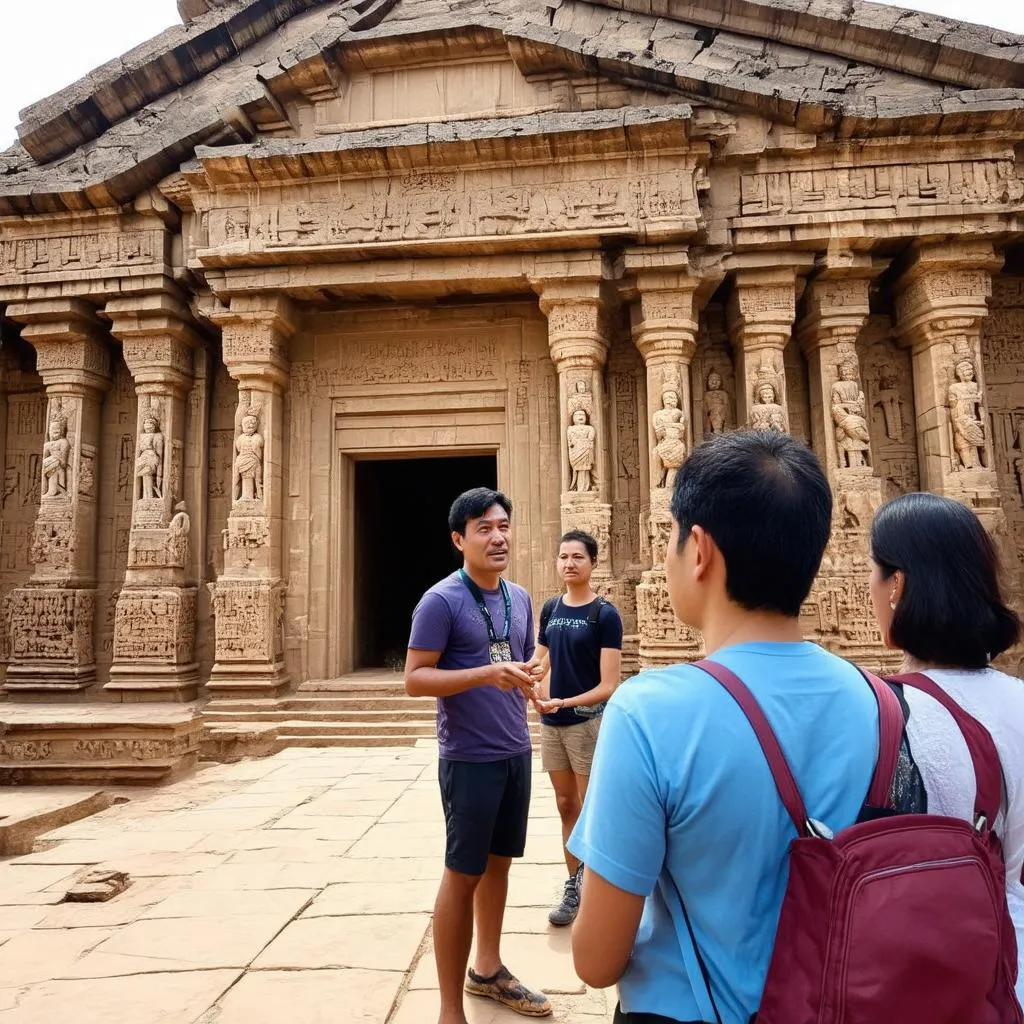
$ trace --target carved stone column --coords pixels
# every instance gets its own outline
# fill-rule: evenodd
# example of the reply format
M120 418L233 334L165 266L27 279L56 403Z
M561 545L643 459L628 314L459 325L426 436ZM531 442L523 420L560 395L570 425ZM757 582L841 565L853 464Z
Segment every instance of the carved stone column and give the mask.
M283 628L285 589L282 554L284 394L289 384L288 340L296 330L295 312L284 296L256 295L232 300L230 309L213 313L213 319L221 326L224 363L239 387L232 475L232 505L224 535L224 571L212 589L215 620L215 661L208 687L217 696L274 696L289 684L284 663Z
M869 287L874 268L868 256L862 261L851 255L839 267L827 266L808 286L797 336L809 363L812 442L834 491L834 510L830 540L803 613L807 635L839 654L868 665L895 669L898 665L886 662L872 611L867 582L868 534L872 518L883 499L883 481L874 468L870 432L870 415L865 399L856 342L869 315Z
M193 347L197 338L191 328L189 311L175 295L163 293L111 301L106 307L114 336L122 341L125 361L133 376L138 397L138 420L134 464L132 520L126 574L117 602L110 680L104 689L130 700L195 699L198 681L195 654L197 589L190 570L190 518L184 501L185 405L193 379Z
M919 460L922 487L970 504L993 534L1002 535L1005 525L993 456L991 432L985 399L984 372L980 351L980 330L991 292L991 275L1002 263L988 244L920 246L896 287L897 330L902 344L912 351Z
M42 453L40 507L33 533L31 557L36 569L28 584L10 593L10 655L6 683L7 691L49 693L84 689L95 681L94 625L96 585L97 511L102 397L110 382L110 348L93 308L78 300L59 299L8 305L6 316L24 325L22 335L37 351L37 370L45 384L48 402L46 432Z
M639 301L631 310L633 338L644 359L646 369L648 418L645 449L649 466L650 500L647 528L652 564L643 574L637 589L638 628L640 633L639 660L642 668L696 659L703 652L700 636L676 619L671 607L664 568L672 521L670 502L676 474L692 448L693 436L690 366L695 351L698 328L696 298L700 280L688 273L686 251L675 253L627 253L626 270L635 271Z
M796 268L791 265L767 268L741 269L734 271L734 285L727 310L731 337L736 355L737 417L739 423L755 429L789 431L789 417L784 360L784 351L790 339L796 310Z

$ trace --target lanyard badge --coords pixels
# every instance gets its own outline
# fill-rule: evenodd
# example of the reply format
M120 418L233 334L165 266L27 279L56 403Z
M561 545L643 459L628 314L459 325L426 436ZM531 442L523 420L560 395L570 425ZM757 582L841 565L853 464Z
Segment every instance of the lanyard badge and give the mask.
M483 617L487 628L489 660L493 664L513 661L510 639L512 614L510 591L504 579L499 579L500 590L504 603L505 616L504 635L500 637L496 633L491 615L480 589L464 570L460 570L460 578L473 597Z

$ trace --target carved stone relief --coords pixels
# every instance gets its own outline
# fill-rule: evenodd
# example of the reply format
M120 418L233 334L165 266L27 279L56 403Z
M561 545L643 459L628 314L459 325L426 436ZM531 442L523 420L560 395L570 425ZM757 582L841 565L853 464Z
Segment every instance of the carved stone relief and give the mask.
M69 425L68 414L64 409L60 399L55 399L50 404L47 432L47 439L43 446L41 495L43 499L53 499L66 497L69 491L70 465L72 446L68 436Z
M688 455L687 425L682 408L682 389L680 379L670 373L663 378L661 392L661 407L652 414L652 426L656 443L655 449L662 471L657 486L671 489L674 485L676 474Z
M568 456L570 467L569 491L589 492L597 489L597 483L594 473L597 441L596 430L591 421L593 414L593 396L585 379L579 378L571 381L567 407L570 422L567 428Z
M860 371L856 353L852 350L842 355L837 368L838 379L833 383L831 390L831 414L833 423L838 465L840 469L861 469L870 467L870 429L865 413L866 399L860 383Z
M752 402L750 409L749 425L751 429L781 432L786 432L786 419L785 410L780 401L780 374L770 365L763 363L754 373L751 391Z
M732 351L726 326L725 309L719 304L709 304L701 315L697 350L691 365L691 381L694 398L694 426L695 440L736 427L735 380Z
M144 501L163 498L165 438L160 428L161 418L161 407L158 400L147 396L148 400L140 408L140 423L135 460L136 498Z
M233 488L232 497L233 503L263 501L264 441L260 428L262 410L250 395L246 403L239 405L239 430L234 443L235 455L233 467Z
M810 397L808 365L796 341L792 339L786 346L783 355L786 379L786 402L789 418L789 433L811 446Z
M965 336L954 343L950 382L947 390L952 446L956 454L957 469L971 470L986 466L986 436L984 398L976 378L977 373L974 359L968 340Z

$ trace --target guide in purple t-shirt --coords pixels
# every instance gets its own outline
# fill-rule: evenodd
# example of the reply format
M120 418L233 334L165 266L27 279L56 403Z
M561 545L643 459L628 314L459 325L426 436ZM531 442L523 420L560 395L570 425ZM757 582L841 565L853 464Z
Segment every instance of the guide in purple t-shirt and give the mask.
M510 862L525 852L531 777L531 745L527 722L527 700L534 698L541 667L534 657L532 606L527 591L501 578L509 563L511 504L502 493L481 487L460 495L453 504L448 519L453 543L463 556L463 568L428 590L414 611L405 672L407 694L438 699L439 780L447 834L445 869L435 906L433 934L441 1001L440 1021L464 1021L463 991L495 1000L525 1015L542 1016L552 1013L547 997L525 987L503 964L499 949ZM474 903L479 929L475 962L465 978L473 935Z

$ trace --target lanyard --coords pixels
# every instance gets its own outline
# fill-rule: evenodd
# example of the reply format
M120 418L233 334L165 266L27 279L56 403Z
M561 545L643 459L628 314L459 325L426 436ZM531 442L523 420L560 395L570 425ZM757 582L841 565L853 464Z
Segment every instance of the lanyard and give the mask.
M460 568L459 573L461 580L473 597L484 618L488 632L488 638L490 643L509 640L511 632L511 594L504 579L499 578L500 591L504 601L505 613L505 623L504 636L499 638L496 634L490 613L485 603L483 595L479 587L468 575L464 570Z

